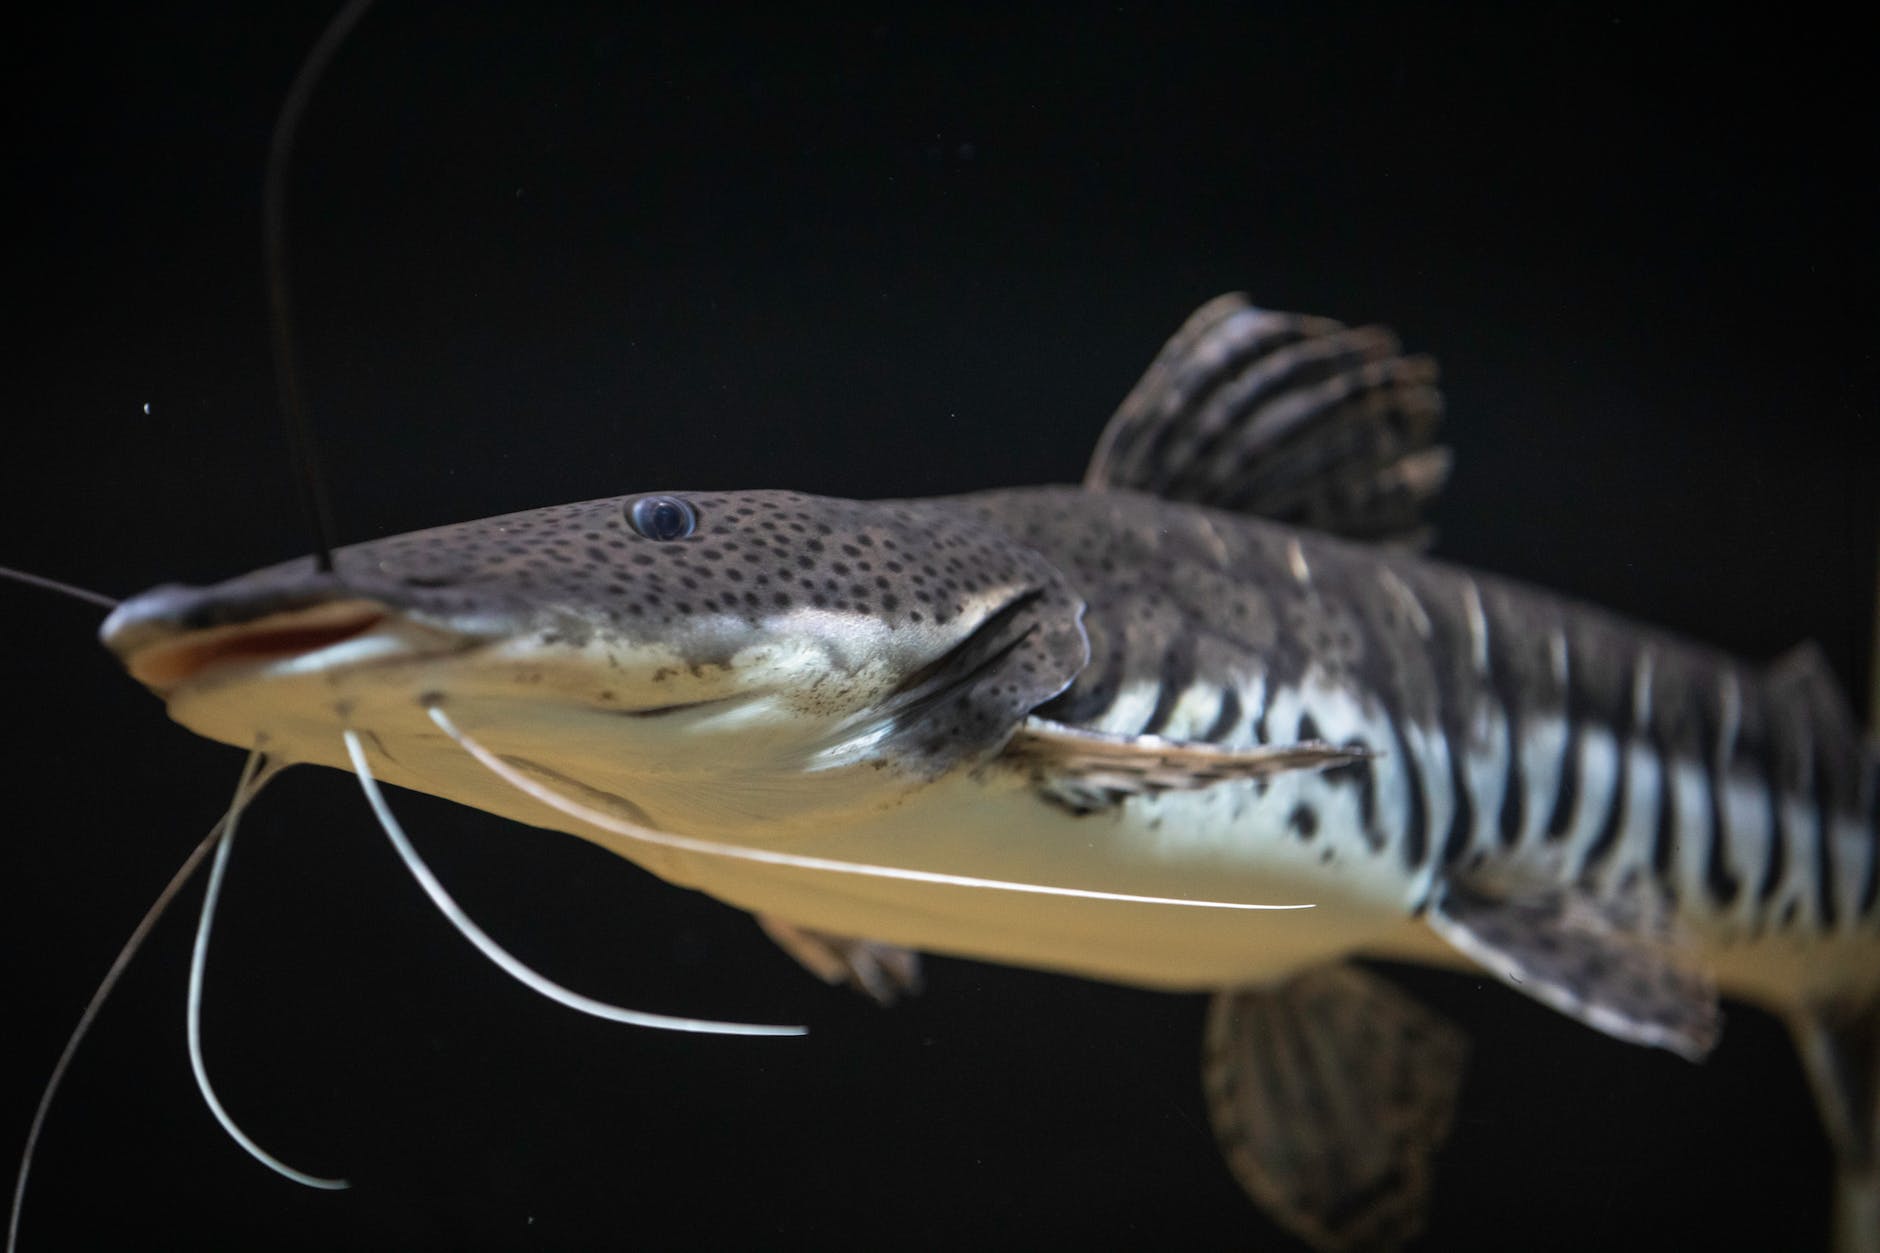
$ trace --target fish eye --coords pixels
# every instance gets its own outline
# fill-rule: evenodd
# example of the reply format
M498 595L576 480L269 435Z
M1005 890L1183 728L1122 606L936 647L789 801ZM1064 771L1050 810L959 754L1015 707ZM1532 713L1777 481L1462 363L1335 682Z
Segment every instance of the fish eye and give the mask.
M627 520L634 530L646 539L657 541L671 541L685 538L693 533L697 524L696 510L687 502L672 496L649 496L636 499L627 509Z

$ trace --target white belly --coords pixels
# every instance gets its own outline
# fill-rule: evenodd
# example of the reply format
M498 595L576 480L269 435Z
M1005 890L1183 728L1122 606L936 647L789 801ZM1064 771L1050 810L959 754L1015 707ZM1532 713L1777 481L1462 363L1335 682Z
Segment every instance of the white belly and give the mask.
M1264 911L1080 899L804 869L655 848L556 810L495 777L433 726L418 697L429 677L420 671L397 686L383 680L347 692L380 779L596 842L661 876L734 905L829 933L1011 964L1165 988L1206 988L1255 982L1361 948L1428 960L1445 954L1409 912L1416 888L1394 848L1372 849L1360 837L1354 798L1318 799L1324 822L1310 841L1284 829L1296 778L1281 775L1262 793L1246 782L1140 799L1082 817L1045 802L1015 773L993 770L910 788L863 765L844 771L770 772L738 768L763 756L751 743L734 752L734 733L762 742L774 730L749 717L734 731L713 727L719 742L664 743L680 720L661 719L641 745L624 740L642 724L591 712L453 693L450 708L496 752L551 765L592 801L594 788L645 807L657 826L701 839L828 859L1099 892L1312 908ZM172 704L172 715L206 735L251 743L258 725L284 758L348 768L323 683L271 683L265 701L241 702L239 692Z
M917 949L1163 988L1210 988L1261 981L1357 949L1423 958L1442 955L1428 929L1408 916L1408 881L1384 864L1385 854L1326 862L1285 832L1264 833L1245 811L1250 787L1137 800L1110 812L1077 816L1043 802L1018 780L940 782L879 817L788 840L789 852L1023 883L1197 900L1312 907L1307 909L1239 910L1093 900L801 870L712 857L651 857L606 832L576 831L672 880L744 909L774 915L833 934L881 940Z
M1352 789L1316 790L1318 829L1308 840L1285 823L1308 776L1278 776L1263 793L1245 782L1134 800L1081 817L1042 801L1016 774L961 775L903 794L892 806L850 805L868 817L818 818L828 790L856 784L830 775L734 776L711 769L715 754L694 752L678 760L704 769L647 773L644 754L607 743L599 729L618 735L619 720L577 715L556 721L533 709L521 718L509 702L471 704L476 723L492 727L492 747L555 763L575 778L646 802L692 836L803 855L1029 884L1208 901L1312 907L1297 910L1249 911L1078 899L801 869L652 848L552 809L495 778L430 724L413 692L366 693L358 709L380 778L523 822L588 838L665 878L732 904L833 934L1152 987L1200 989L1256 983L1347 954L1362 953L1440 965L1466 964L1411 912L1426 883L1408 871L1395 841L1374 848L1364 839ZM1871 967L1871 936L1829 939L1807 934L1710 947L1706 957L1725 989L1778 1009L1812 986L1845 983L1848 968ZM271 746L289 758L348 768L321 689L315 687L300 725L282 714L301 712L277 695L265 706ZM234 743L251 742L256 718L240 708L223 728L216 708L173 708L181 722Z

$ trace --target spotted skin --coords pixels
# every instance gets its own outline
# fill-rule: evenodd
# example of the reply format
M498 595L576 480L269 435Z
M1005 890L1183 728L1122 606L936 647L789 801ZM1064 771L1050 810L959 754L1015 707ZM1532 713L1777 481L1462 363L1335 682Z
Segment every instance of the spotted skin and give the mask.
M626 653L653 645L673 652L673 665L652 671L653 685L695 684L717 673L727 681L739 651L795 631L779 623L806 619L827 625L811 637L824 665L817 680L789 693L801 706L826 714L851 712L902 693L909 672L946 655L981 628L998 628L999 638L976 640L985 656L959 655L985 667L935 701L925 700L896 741L898 763L929 775L997 750L1023 714L1061 690L1087 661L1079 601L1059 574L1035 553L940 502L858 502L777 491L671 494L696 512L697 527L683 538L661 541L641 536L631 521L638 495L564 505L397 536L339 550L335 575L320 574L306 558L205 588L162 587L133 600L105 625L105 640L125 657L156 640L350 596L373 598L416 620L491 639L527 639L544 652L594 649L618 670ZM602 704L629 699L604 685L591 695Z
M1023 554L990 535L952 524L947 512L925 502L858 502L779 491L672 493L697 510L697 528L681 539L659 542L639 534L629 519L638 495L556 506L386 538L341 550L339 581L356 591L394 593L403 605L444 617L478 612L527 613L575 632L606 629L626 638L689 639L698 620L720 614L751 622L798 607L865 615L893 626L945 625L966 610L970 594L986 580L1023 582ZM261 594L316 596L310 561L301 559L220 584L181 620L190 628L237 620L252 613Z

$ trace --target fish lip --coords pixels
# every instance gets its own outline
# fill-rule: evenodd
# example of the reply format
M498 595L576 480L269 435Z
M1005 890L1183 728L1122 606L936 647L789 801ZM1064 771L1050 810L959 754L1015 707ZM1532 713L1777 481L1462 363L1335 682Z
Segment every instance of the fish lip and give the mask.
M107 617L99 629L100 641L123 660L149 644L171 640L185 634L224 626L239 627L273 615L351 600L374 600L383 603L383 599L344 587L334 575L297 579L290 587L279 584L244 587L227 584L205 587L171 584L157 586L122 602Z
M261 668L290 659L302 659L365 635L394 619L398 611L380 601L358 596L275 609L240 621L195 626L160 614L161 602L120 618L123 609L138 607L138 601L126 602L100 632L106 645L120 657L133 679L162 694L240 669Z

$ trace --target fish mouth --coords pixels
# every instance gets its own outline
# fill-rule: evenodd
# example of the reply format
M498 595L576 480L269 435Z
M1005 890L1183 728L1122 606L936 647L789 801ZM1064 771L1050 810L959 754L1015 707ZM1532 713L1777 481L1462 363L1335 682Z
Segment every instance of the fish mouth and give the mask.
M381 602L363 599L343 599L267 613L246 621L191 629L170 624L166 631L150 618L107 621L103 641L119 655L132 677L153 690L164 693L217 672L256 668L284 660L304 658L365 635L391 617L393 611Z

